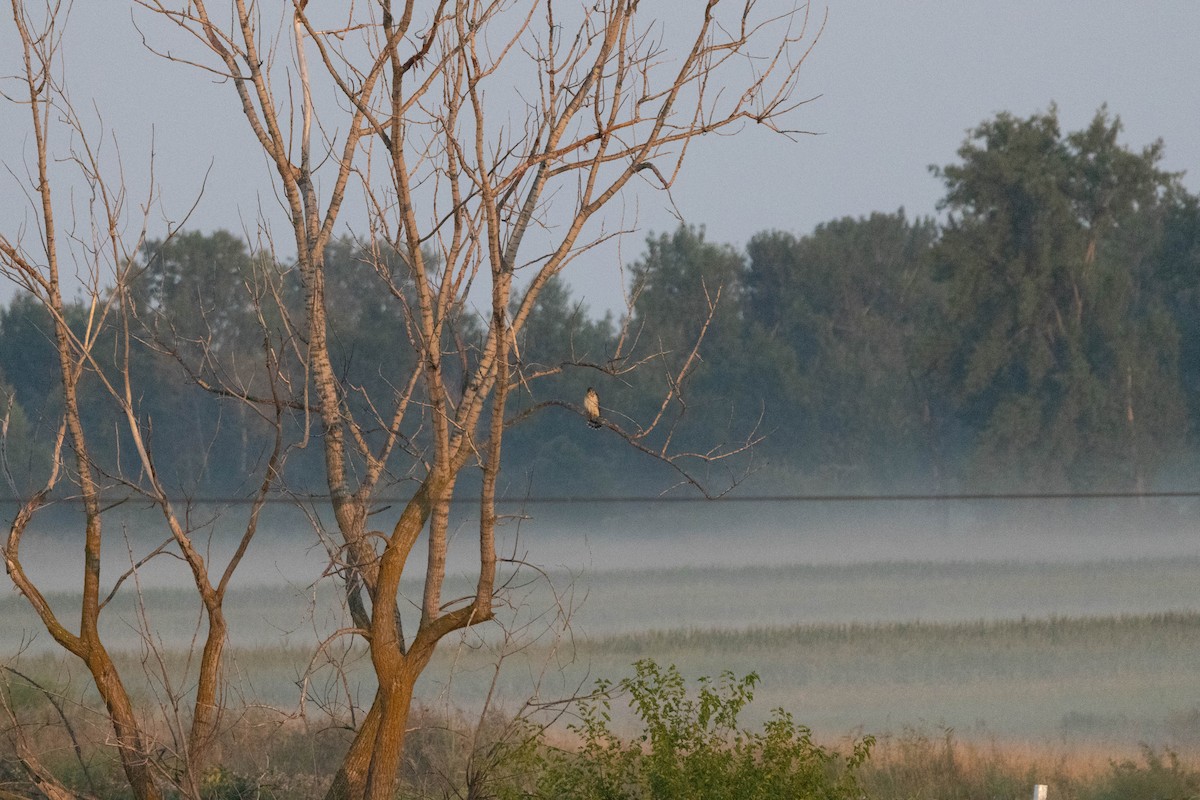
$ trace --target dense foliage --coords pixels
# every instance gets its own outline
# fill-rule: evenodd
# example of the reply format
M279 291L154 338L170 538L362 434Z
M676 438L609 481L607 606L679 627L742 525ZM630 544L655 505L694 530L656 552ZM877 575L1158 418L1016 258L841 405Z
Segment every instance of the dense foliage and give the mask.
M829 221L804 236L769 230L751 237L743 252L707 241L702 229L687 227L648 238L644 255L632 265L631 362L687 351L712 312L696 368L683 378L684 401L667 408L673 444L704 446L757 429L767 437L743 462L723 467L760 473L743 491L1145 490L1194 485L1200 409L1200 202L1160 166L1162 143L1131 151L1119 142L1120 121L1102 109L1085 130L1063 133L1054 108L1024 120L1004 113L972 130L953 163L933 171L945 183L942 220L908 218L903 211ZM265 425L241 403L208 396L200 384L241 385L253 395L263 336L300 303L295 276L225 232L184 234L145 246L137 294L144 326L134 364L155 439L173 443L161 451L159 469L188 495L236 493L266 449ZM595 319L561 283L549 286L516 344L522 370L562 370L524 385L511 415L548 403L514 427L504 446L508 495L639 494L671 484L662 467L553 403L579 403L588 385L598 388L605 414L616 423L653 412L662 393L663 371L607 376L620 327L611 315ZM56 417L49 321L38 304L17 296L0 313L0 408L8 412L6 460L19 491L36 483L45 470ZM330 252L329 302L339 309L332 337L345 392L366 398L397 384L406 334L402 303L361 292L364 244L342 241ZM298 402L290 420L295 444L287 463L291 487L319 487L319 453L308 442L319 430ZM84 410L113 475L134 473L101 398ZM445 348L466 363L481 327L470 309L461 309ZM81 329L89 323L89 307L79 302L71 320Z
M754 673L739 679L727 672L717 681L703 677L694 696L675 666L662 667L650 659L635 664L635 675L614 686L601 680L596 695L581 702L580 722L571 729L581 740L581 746L567 750L544 749L536 770L536 797L570 797L582 800L657 799L692 797L714 800L751 800L789 797L833 800L863 796L855 772L869 757L872 738L855 742L851 753L844 757L813 742L811 730L795 723L788 713L779 708L758 732L738 728L738 716L752 699L757 677ZM627 696L641 732L627 739L617 735L612 726L612 689Z

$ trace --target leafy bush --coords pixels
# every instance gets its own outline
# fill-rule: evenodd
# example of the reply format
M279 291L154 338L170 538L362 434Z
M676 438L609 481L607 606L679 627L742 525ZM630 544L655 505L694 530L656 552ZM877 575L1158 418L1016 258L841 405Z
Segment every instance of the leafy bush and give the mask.
M204 775L200 788L200 800L273 800L275 794L252 778L232 772L224 767L215 767Z
M1144 767L1131 759L1112 763L1109 775L1092 791L1087 794L1089 800L1194 800L1200 797L1200 773L1182 766L1177 754L1170 750L1160 753L1148 746L1143 746Z
M780 797L843 800L861 797L856 771L868 757L873 741L869 736L855 743L848 758L814 744L809 728L799 725L783 709L777 709L759 732L737 728L737 716L751 702L758 677L752 673L738 680L728 671L717 680L701 678L696 696L690 696L682 676L673 665L664 669L649 659L636 662L634 676L621 681L616 688L630 697L630 706L641 722L641 734L626 742L611 730L613 684L599 680L596 692L580 706L580 722L570 727L582 742L577 750L547 749L541 753L534 794L541 797L569 797L585 800L636 800L655 798L705 798L711 800L773 800Z

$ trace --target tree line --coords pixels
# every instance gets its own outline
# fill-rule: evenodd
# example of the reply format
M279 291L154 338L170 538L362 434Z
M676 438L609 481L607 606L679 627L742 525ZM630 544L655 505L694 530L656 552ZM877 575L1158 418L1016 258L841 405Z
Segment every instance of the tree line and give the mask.
M629 318L592 315L557 277L546 286L513 345L519 370L553 373L520 386L510 400L502 489L509 496L646 494L669 486L673 475L662 463L589 426L572 408L594 384L608 423L667 415L672 446L703 451L722 441L754 441L754 447L720 468L754 475L737 490L746 493L873 491L1134 491L1191 488L1196 474L1200 401L1200 201L1161 165L1161 141L1135 151L1120 143L1121 120L1102 108L1085 129L1064 133L1054 108L1024 119L1003 112L969 132L953 163L932 170L944 185L939 218L910 218L902 210L825 222L808 234L760 231L740 250L707 240L702 228L687 226L648 238L631 274ZM130 281L138 322L131 359L144 424L157 444L158 471L184 496L220 496L246 491L271 447L273 423L236 398L213 402L213 386L236 386L253 395L271 316L300 315L304 296L296 273L231 233L183 233L142 246ZM413 367L404 304L369 287L388 269L403 301L405 268L397 254L382 258L377 244L341 238L328 245L325 282L334 368L351 405L396 392ZM19 294L0 313L0 362L10 491L28 492L47 470L60 407L51 319L40 302ZM83 417L96 440L94 457L113 476L137 474L134 452L110 420L118 411L104 392L84 393ZM286 485L310 492L321 488L320 424L298 405L290 410ZM488 321L464 302L443 334L449 354L481 347ZM67 306L72 327L87 329L91 308L82 300ZM122 339L110 325L95 352L114 357ZM626 363L662 362L662 370L613 370L615 353ZM447 368L467 376L472 365L447 357ZM284 278L268 287L259 276L270 271ZM699 340L690 368L679 368Z
M1195 427L1200 418L1200 205L1173 174L1161 169L1162 142L1135 151L1120 144L1121 122L1102 108L1085 129L1064 133L1054 108L1026 119L1002 113L969 132L954 163L932 170L944 185L940 219L908 219L903 211L829 221L803 237L771 230L752 237L742 253L704 241L702 233L688 228L654 239L633 272L645 285L640 307L650 339L672 346L700 308L699 286L723 285L727 303L706 339L705 363L695 376L697 428L752 424L760 416L768 435L759 448L773 490L808 487L814 490L1130 491L1195 488Z

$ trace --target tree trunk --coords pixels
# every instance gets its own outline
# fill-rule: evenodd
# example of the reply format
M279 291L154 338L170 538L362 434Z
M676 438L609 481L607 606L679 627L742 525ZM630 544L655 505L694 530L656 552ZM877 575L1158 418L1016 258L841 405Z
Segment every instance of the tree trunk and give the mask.
M420 671L401 667L384 688L381 684L373 703L357 733L326 795L326 800L381 800L394 797L395 786L399 771L413 691Z
M381 716L381 701L378 692L374 701L358 730L352 743L338 770L326 795L324 800L355 800L364 796L376 732L379 727Z
M199 777L213 760L218 724L220 720L222 705L219 701L220 687L222 679L221 662L227 638L227 626L220 606L210 610L208 618L209 631L203 649L189 737L186 764L189 782L196 789Z
M153 779L139 725L127 692L106 650L99 646L91 648L85 659L99 693L104 702L114 730L117 748L123 769L135 797L139 800L159 800L162 796Z

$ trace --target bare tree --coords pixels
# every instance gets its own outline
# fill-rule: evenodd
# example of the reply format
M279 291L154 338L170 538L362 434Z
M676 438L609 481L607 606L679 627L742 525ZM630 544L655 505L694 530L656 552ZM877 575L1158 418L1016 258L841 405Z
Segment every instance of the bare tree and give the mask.
M508 3L504 0L375 0L347 5L283 3L283 25L267 19L271 7L250 0L138 0L140 5L193 36L200 54L161 53L229 81L255 141L273 166L304 292L304 319L297 321L313 397L354 624L367 644L379 687L329 791L330 798L391 797L415 684L443 636L493 618L496 588L496 492L510 395L539 376L573 368L615 373L631 367L625 349L598 360L529 372L515 344L543 287L582 252L623 231L600 215L634 183L669 193L695 138L759 125L784 134L779 122L793 107L798 71L811 43L807 5L784 10L751 0L711 0L689 4L687 20L653 21L636 0ZM339 225L349 225L372 254L378 285L362 287L400 304L406 320L412 370L394 380L387 396L371 396L340 378L330 354L325 251ZM478 472L478 559L473 592L463 599L444 599L450 501L466 474ZM606 421L605 429L675 467L691 483L688 459L706 463L741 450L745 441L698 454L673 452L669 415L664 412L630 431ZM370 531L367 518L379 489L395 466L415 483L410 498L387 531ZM414 547L423 537L427 546L423 596L414 602L415 626L401 603L400 582ZM479 342L464 342L455 329L474 299L485 305ZM679 401L680 376L697 357L684 352L661 408ZM343 209L360 195L365 211L347 223ZM551 404L585 416L576 401L556 400Z
M3 94L5 102L28 109L30 140L37 156L28 185L37 231L0 232L0 275L36 298L52 322L62 404L50 469L39 489L21 503L2 547L7 573L57 644L86 664L107 711L121 763L134 794L140 798L160 798L162 780L177 783L190 797L199 797L199 780L214 745L221 714L222 659L228 636L223 604L228 585L256 530L260 510L277 473L282 444L281 403L267 408L277 436L257 484L240 542L223 569L213 570L156 470L149 442L149 424L139 413L139 394L130 355L138 345L139 324L129 290L138 270L136 254L145 237L145 221L132 237L123 237L128 214L124 184L105 175L98 147L72 104L64 84L61 53L67 10L60 3L32 4L11 0L11 15L23 50L17 91ZM206 623L187 733L175 742L153 742L99 631L102 611L146 561L170 549L187 564ZM37 513L57 498L73 496L82 504L85 519L81 582L82 600L78 629L73 629L27 571L21 557L20 545ZM104 534L105 489L146 498L160 511L166 531L165 541L106 586L101 576L101 546ZM117 411L121 434L134 450L138 474L127 476L95 459L81 411L85 377L90 390L102 393ZM85 209L57 195L54 187L63 176L55 161L72 166L88 191ZM77 278L86 297L86 319L73 321L63 288ZM267 347L263 371L270 377L280 374ZM67 228L58 227L56 212L67 209ZM64 274L63 264L76 264L77 272Z

